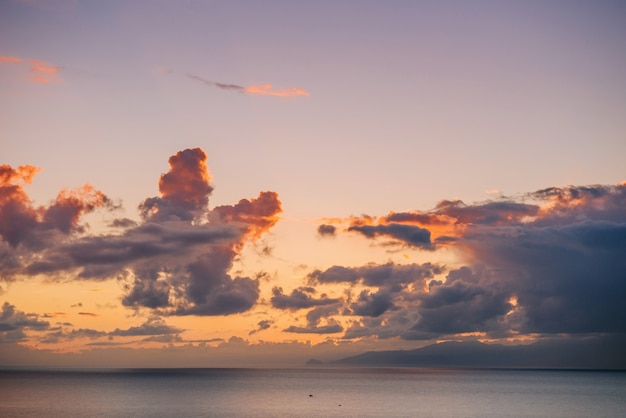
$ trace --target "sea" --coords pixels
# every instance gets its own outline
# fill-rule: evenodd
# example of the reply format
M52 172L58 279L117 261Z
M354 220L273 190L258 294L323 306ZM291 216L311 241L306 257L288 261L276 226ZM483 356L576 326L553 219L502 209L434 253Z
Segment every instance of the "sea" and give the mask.
M46 370L0 369L0 417L325 417L595 417L626 417L626 372L542 370L446 370L400 368L322 368L297 369L137 369L107 370Z

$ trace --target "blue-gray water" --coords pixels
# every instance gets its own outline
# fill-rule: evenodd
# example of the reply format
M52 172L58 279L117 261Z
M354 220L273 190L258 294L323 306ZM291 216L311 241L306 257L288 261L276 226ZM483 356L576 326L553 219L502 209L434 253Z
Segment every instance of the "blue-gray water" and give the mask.
M44 371L0 370L0 417L9 417L295 417L355 416L360 417L626 417L626 372L472 370L364 369L303 369L299 370L235 369L159 370L81 371Z

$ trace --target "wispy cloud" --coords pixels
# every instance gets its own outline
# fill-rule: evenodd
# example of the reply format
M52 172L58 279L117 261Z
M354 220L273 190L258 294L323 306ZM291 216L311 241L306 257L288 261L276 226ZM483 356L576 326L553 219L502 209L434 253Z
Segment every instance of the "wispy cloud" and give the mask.
M12 63L14 64L21 63L24 61L20 58L11 56L0 56L0 62L5 63Z
M309 97L310 93L303 89L297 87L281 88L276 88L271 84L268 83L245 86L235 84L223 83L209 80L195 74L189 73L179 73L170 69L161 69L161 72L169 74L178 74L207 86L223 90L233 91L245 94L263 96L286 97Z
M62 80L59 74L61 68L48 62L36 59L25 59L13 56L0 56L0 63L13 65L15 64L19 65L28 76L28 81L38 84L60 83Z

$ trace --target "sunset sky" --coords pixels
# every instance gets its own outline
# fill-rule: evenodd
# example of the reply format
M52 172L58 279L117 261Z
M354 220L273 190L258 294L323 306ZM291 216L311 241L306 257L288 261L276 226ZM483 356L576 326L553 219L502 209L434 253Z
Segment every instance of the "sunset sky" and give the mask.
M370 350L409 349L447 340L526 345L539 340L607 338L626 334L626 3L622 1L167 1L8 0L0 2L0 365L105 366L223 366L300 365L310 357L327 361Z

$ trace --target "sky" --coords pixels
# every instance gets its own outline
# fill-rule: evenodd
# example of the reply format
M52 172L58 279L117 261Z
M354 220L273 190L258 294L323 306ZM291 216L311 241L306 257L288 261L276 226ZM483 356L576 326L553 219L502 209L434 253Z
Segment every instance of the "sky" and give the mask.
M584 341L626 334L626 36L625 1L199 1L7 0L0 2L0 365L119 367L294 366L312 358L329 361L371 350L413 349L444 341L475 341L512 345L546 341Z

